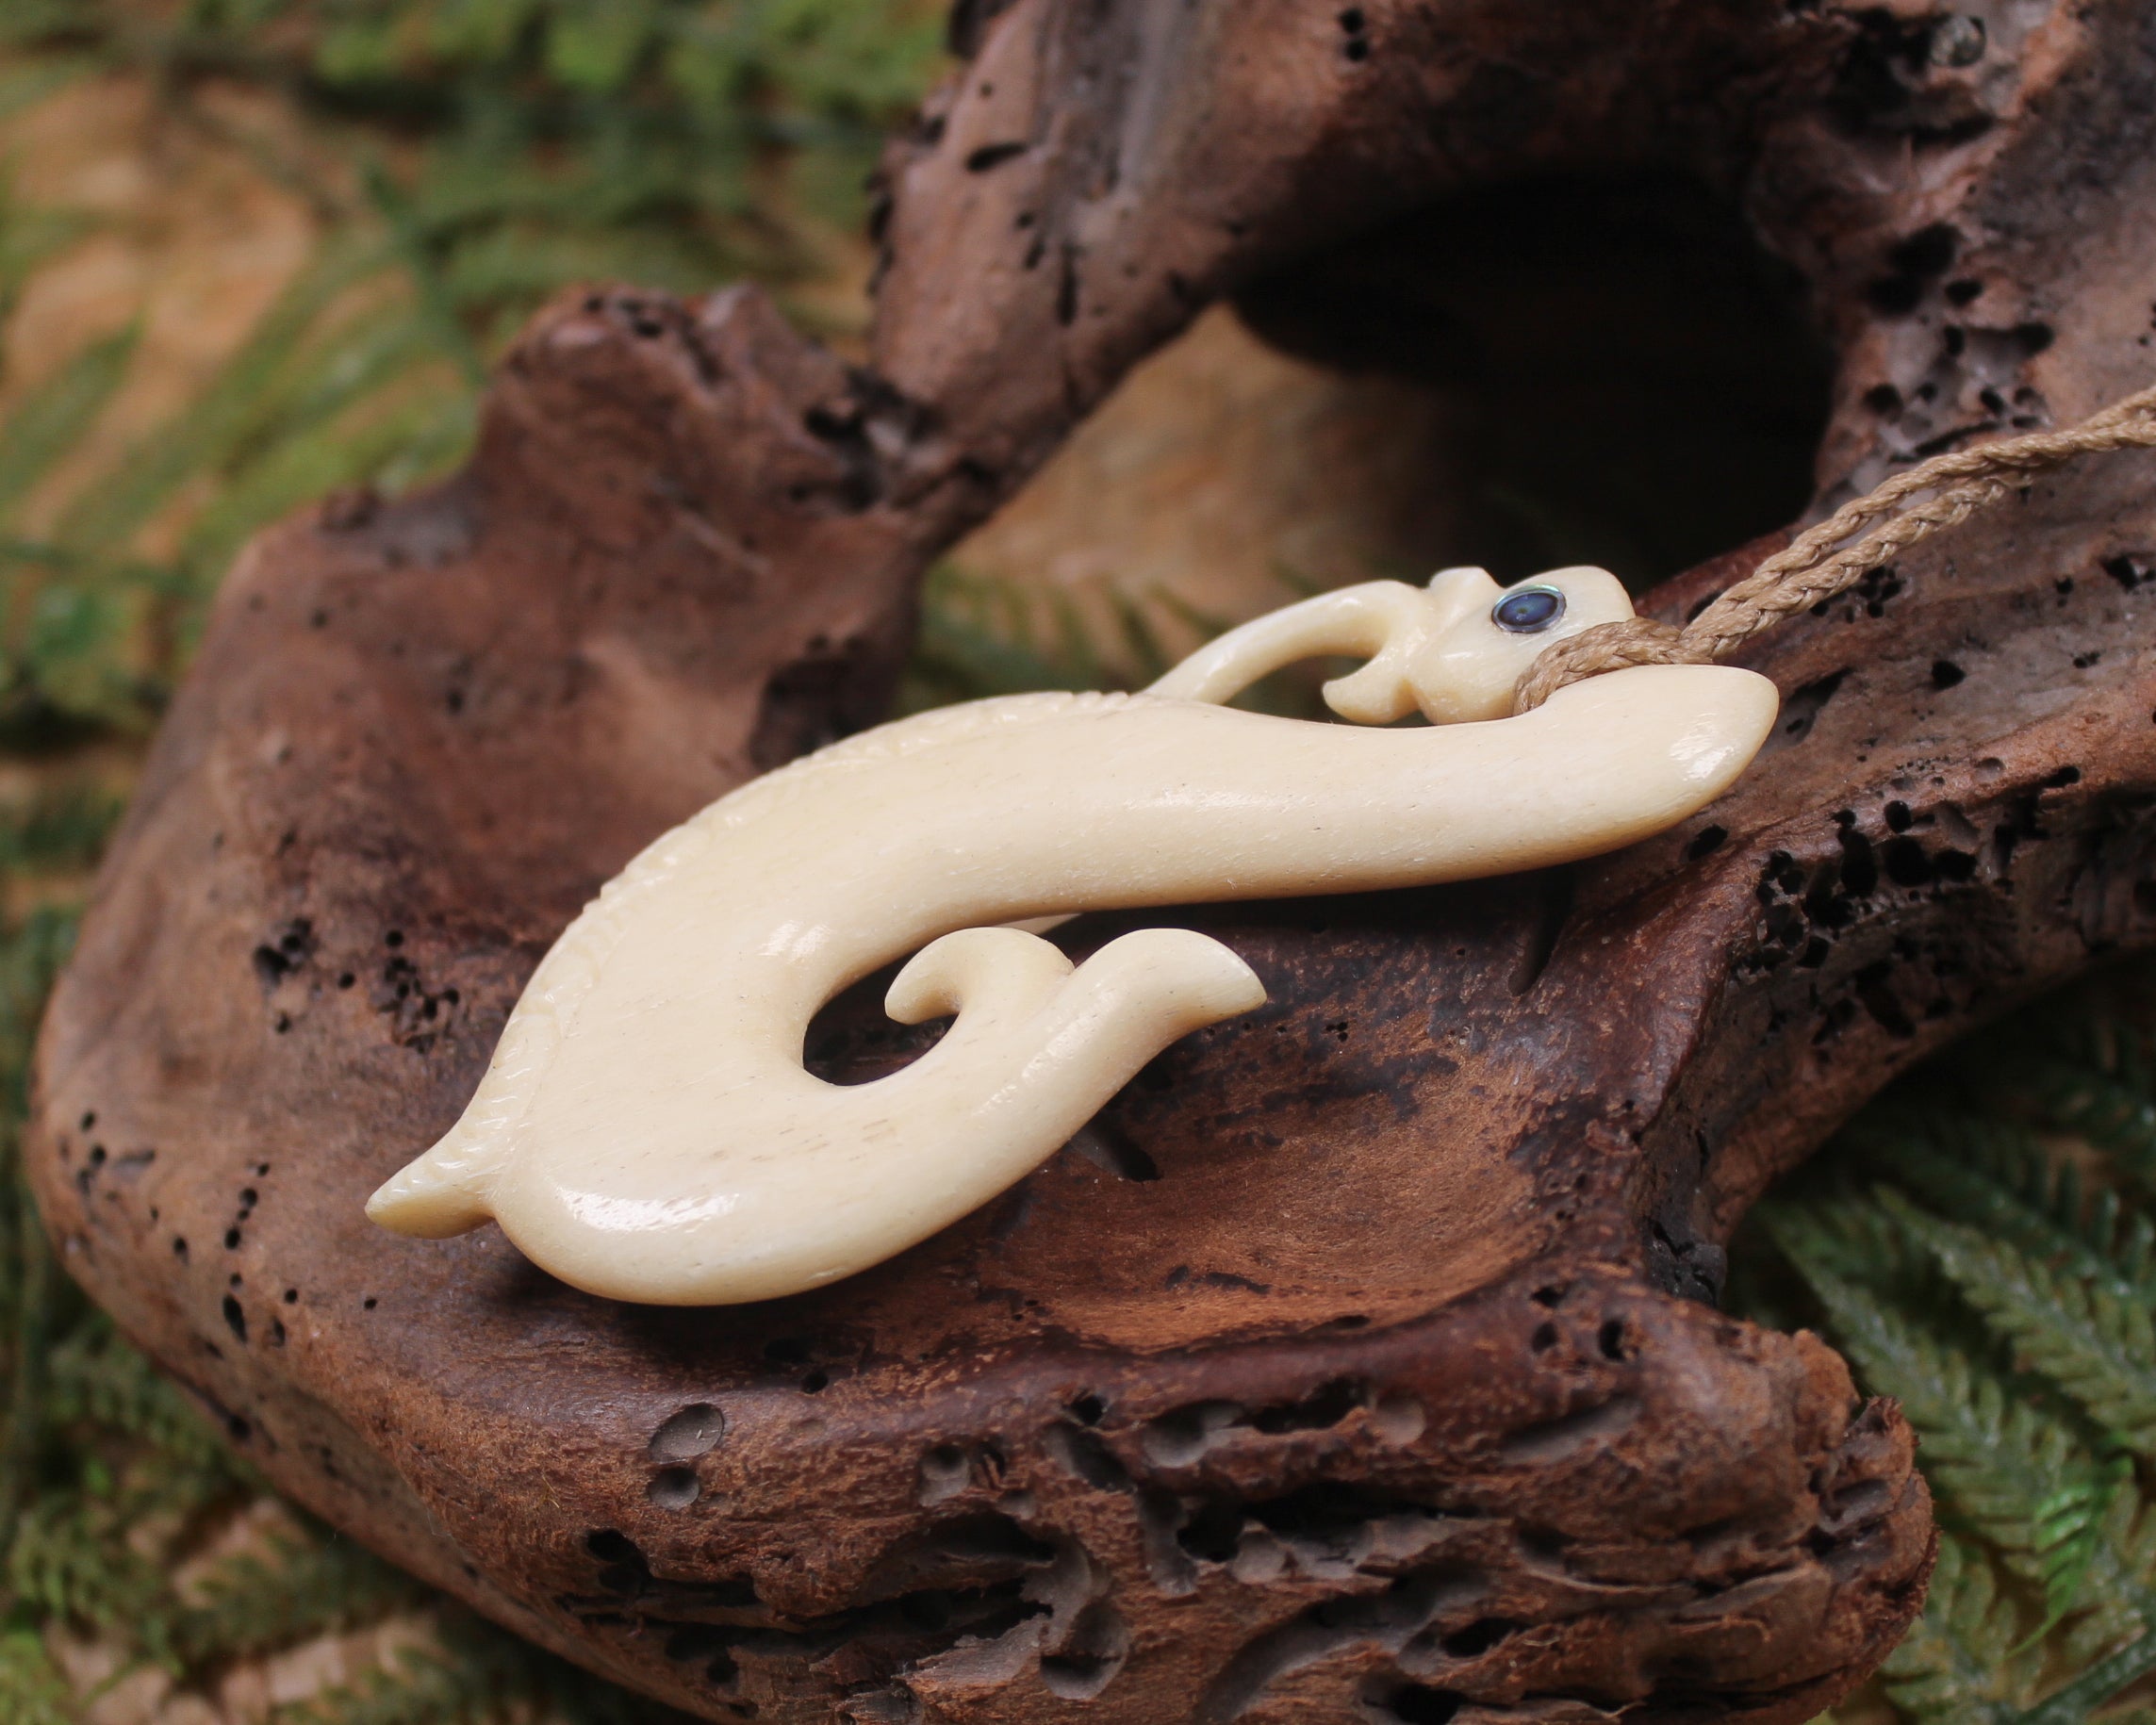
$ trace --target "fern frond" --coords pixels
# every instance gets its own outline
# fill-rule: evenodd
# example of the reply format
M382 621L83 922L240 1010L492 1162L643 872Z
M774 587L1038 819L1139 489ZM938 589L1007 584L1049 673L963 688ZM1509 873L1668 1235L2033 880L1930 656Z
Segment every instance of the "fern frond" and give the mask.
M0 425L0 520L5 520L19 502L54 466L73 451L113 397L123 379L138 338L139 329L131 327L82 349L36 389L17 403Z
M12 182L0 179L0 319L10 314L27 279L36 269L99 224L88 212L41 207L22 202ZM0 120L45 98L79 76L83 69L79 61L61 59L56 64L31 62L0 62Z
M2047 1615L2029 1638L2033 1644L2058 1627L2075 1611L2091 1578L2102 1569L2105 1584L2098 1594L2098 1612L2114 1604L2131 1607L2146 1630L2156 1630L2156 1592L2116 1575L2116 1560L2105 1542L2113 1509L2130 1490L2134 1477L2131 1457L2115 1453L2084 1469L2062 1470L2053 1489L2035 1505L2033 1524L2038 1581L2042 1588Z
M648 0L617 0L605 7L568 7L556 11L549 22L544 41L548 72L569 88L600 94L613 93L623 85L653 44L657 8Z
M131 645L150 583L106 579L106 566L81 566L85 579L55 579L36 583L18 632L8 643L11 704L43 708L131 730L147 717L150 703ZM0 565L18 560L0 548Z
M858 209L881 123L919 94L938 52L930 8L841 0L248 0L144 8L141 0L20 0L0 7L0 114L14 111L91 69L156 87L177 121L307 202L327 236L201 392L102 468L83 456L138 354L124 336L85 345L15 403L0 432L0 715L8 740L125 738L152 717L181 665L221 567L248 534L304 498L356 481L394 487L437 473L470 445L484 355L567 279L617 276L699 289L747 270L780 287L818 264L814 219L782 204L805 187ZM61 1625L195 1685L222 1663L396 1612L422 1590L347 1543L306 1536L219 1567L182 1596L173 1572L259 1484L226 1455L209 1422L55 1274L12 1159L39 1006L73 928L63 909L0 929L0 1358L9 1392L0 1497L23 1515L0 1530L0 1720L56 1725L83 1713L42 1642ZM671 1717L453 1612L436 1654L305 1712L395 1720L629 1721ZM43 788L0 804L0 876L65 894L100 846L113 810L102 788L64 788L44 756L25 776ZM29 205L0 189L0 320L34 271L86 233L97 218ZM203 67L281 106L278 124L226 123L193 96ZM699 100L683 93L698 73L716 80Z
M918 711L957 700L1049 689L1076 689L1096 686L1097 660L1084 645L1083 622L1066 611L1057 617L1061 638L1046 638L1024 600L1007 584L963 572L946 565L932 569L924 584L920 626L900 704L904 711Z
M1111 594L1111 607L1119 628L1125 653L1135 667L1134 683L1141 685L1156 681L1175 664L1177 656L1165 647L1157 629L1139 603L1120 591Z
M36 1462L46 1433L47 1365L58 1277L40 1220L21 1180L14 1133L10 1130L6 1171L7 1184L14 1200L10 1220L14 1248L8 1304L11 1320L5 1446L0 1449L0 1549L11 1553L19 1545L23 1516Z
M1929 1252L1971 1305L2021 1351L2029 1367L2054 1382L2125 1446L2145 1456L2156 1456L2156 1311L2094 1280L2057 1271L2014 1245L1931 1216L1890 1189L1883 1189L1879 1200Z
M1046 594L1045 604L1052 621L1053 636L1050 657L1063 665L1075 687L1085 688L1102 687L1106 682L1101 648L1072 592L1056 586ZM1012 591L1012 609L1015 613L1023 598Z
M322 315L348 292L388 262L391 255L378 235L361 232L335 238L286 288L205 392L136 445L110 482L94 486L64 513L55 537L61 545L92 554L114 551L128 542L189 477L220 468L261 426L276 399L275 386Z
M1235 626L1235 619L1201 608L1169 588L1156 585L1147 590L1147 601L1179 623L1201 641L1207 641ZM1299 593L1297 597L1308 597L1312 591L1323 590L1315 587Z
M310 426L286 425L259 458L233 469L216 501L203 510L187 533L183 554L205 592L258 525L333 491L378 481L394 462L417 469L412 477L430 477L463 450L470 423L469 415L459 415L455 442L424 465L412 459L443 417L445 403L461 406L464 397L452 376L426 376L433 354L422 347L409 354L402 402L385 389L385 378L369 379L364 393L354 386L354 412Z
M2021 1715L2012 1725L2082 1725L2093 1710L2156 1669L2156 1631L2086 1669L2038 1706Z
M2156 1508L2135 1481L2130 1479L2117 1489L2096 1544L2097 1561L2091 1569L2086 1590L2091 1609L2071 1618L2054 1633L2051 1651L2053 1668L2078 1673L2143 1638L2153 1626L2149 1602L2156 1597ZM2115 1600L2139 1603L2137 1612L2106 1608Z
M27 1045L47 992L73 945L76 920L72 911L56 905L37 907L12 928L0 928L0 1073L6 1076L8 1088L0 1093L0 1105L7 1105L10 1124L18 1117L23 1097L21 1080L26 1071Z
M1943 1536L1925 1613L1882 1667L1882 1684L1898 1708L1917 1725L2018 1725L2040 1678L2041 1659L2031 1651L2002 1655L2000 1650L2020 1645L2022 1629L2010 1602L1999 1597L1990 1568L1981 1553L1949 1535Z
M1983 1085L1986 1094L2011 1096L2022 1110L2034 1115L2053 1129L2081 1136L2111 1157L2117 1167L2145 1187L2156 1184L2156 1085L2152 1085L2146 1061L2130 1043L2115 1052L2109 1068L2082 1060L2038 1055L2009 1062Z
M543 10L543 0L448 0L426 14L427 41L434 54L450 63L488 63L504 58L515 46L521 32Z
M2079 1169L2070 1159L2049 1156L2027 1129L2003 1118L1971 1115L1934 1096L1929 1109L1905 1108L1853 1133L1852 1150L1877 1158L1882 1169L1949 1219L2007 1241L2065 1272L2105 1286L2120 1297L2156 1304L2155 1225L2146 1214L2125 1214L2115 1191L2086 1196Z
M2037 1633L2045 1633L2087 1601L2114 1636L2156 1625L2156 1589L2122 1568L2107 1542L2112 1511L2131 1476L2122 1458L2096 1458L2079 1447L2066 1428L2012 1392L2002 1380L1835 1267L1819 1248L1835 1236L1826 1225L1805 1226L1794 1206L1773 1206L1767 1210L1768 1227L1822 1302L1832 1335L1869 1387L1895 1394L1923 1438L1922 1458L1946 1516L1996 1547L2013 1570L2043 1590L2047 1615Z
M1919 1317L1934 1327L1953 1325L1959 1301L1950 1285L1878 1205L1847 1181L1837 1181L1804 1197L1773 1196L1760 1207L1756 1220L1808 1282L1822 1274L1868 1290L1873 1298Z

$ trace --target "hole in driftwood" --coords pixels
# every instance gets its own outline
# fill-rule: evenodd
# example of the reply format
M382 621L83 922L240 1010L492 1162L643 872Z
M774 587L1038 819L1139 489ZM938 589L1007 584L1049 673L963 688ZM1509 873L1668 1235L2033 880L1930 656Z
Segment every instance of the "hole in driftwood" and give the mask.
M701 1494L701 1484L693 1469L683 1466L664 1468L653 1475L647 1487L647 1499L655 1506L667 1509L682 1509L692 1505Z
M1053 1548L1031 1536L1011 1518L995 1512L958 1519L935 1529L930 1546L937 1553L963 1561L979 1562L1013 1562L1029 1566L1046 1563L1056 1555Z
M1394 1690L1375 1706L1376 1717L1385 1721L1398 1721L1400 1725L1446 1725L1457 1717L1465 1700L1459 1695L1419 1684L1409 1684Z
M919 1485L917 1499L925 1506L930 1506L963 1493L971 1482L971 1463L967 1453L959 1445L944 1444L933 1447L924 1454L919 1465Z
M1550 1465L1617 1437L1635 1422L1641 1409L1634 1397L1620 1395L1604 1404L1520 1429L1507 1438L1500 1448L1504 1460L1513 1465Z
M1442 1637L1440 1645L1445 1653L1459 1660L1476 1658L1489 1651L1523 1626L1519 1622L1500 1618L1485 1618L1474 1621L1462 1630Z
M1071 1419L1085 1426L1094 1426L1099 1424L1106 1413L1106 1404L1099 1395L1086 1391L1078 1396L1066 1405L1065 1411Z
M719 1408L704 1402L684 1405L658 1427L650 1440L649 1453L654 1461L672 1463L688 1462L716 1448L725 1432L725 1419Z
M1088 1701L1100 1694L1122 1668L1131 1649L1132 1635L1123 1617L1106 1601L1093 1602L1080 1613L1064 1646L1054 1653L1044 1653L1039 1664L1044 1685L1061 1699Z
M1130 1474L1101 1437L1094 1431L1064 1426L1050 1427L1044 1437L1045 1447L1068 1471L1096 1489L1127 1489L1131 1486Z
M599 1529L587 1535L584 1542L587 1552L602 1565L597 1581L603 1591L625 1596L640 1593L650 1582L650 1567L640 1549L617 1529Z
M1812 493L1814 455L1828 418L1831 368L1825 347L1804 315L1795 272L1764 252L1736 207L1691 179L1660 171L1625 177L1522 181L1426 207L1261 280L1240 298L1245 320L1278 347L1352 371L1394 373L1432 386L1462 402L1473 426L1462 445L1477 465L1468 485L1461 543L1506 580L1573 561L1604 564L1638 587L1797 518Z

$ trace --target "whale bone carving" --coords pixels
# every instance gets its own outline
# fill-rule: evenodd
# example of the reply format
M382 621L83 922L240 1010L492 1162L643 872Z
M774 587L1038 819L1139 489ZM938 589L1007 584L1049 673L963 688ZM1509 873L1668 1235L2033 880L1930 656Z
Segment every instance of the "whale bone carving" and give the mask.
M1621 583L1604 570L1574 567L1506 589L1478 568L1442 570L1426 587L1375 581L1288 606L1221 635L1141 694L1046 693L974 701L889 724L831 746L734 791L651 844L599 893L543 959L513 1011L479 1089L454 1127L372 1195L368 1214L399 1233L438 1239L493 1221L538 1266L590 1293L659 1305L728 1304L796 1293L877 1264L963 1216L1045 1161L1152 1058L1183 1034L1261 1005L1263 984L1224 944L1184 928L1144 928L1112 941L1078 965L1032 928L1079 912L1430 884L1573 861L1646 838L1704 807L1743 771L1772 727L1779 697L1767 678L1723 665L1638 666L1572 684L1529 714L1509 717L1513 683L1551 641L1634 613ZM846 986L911 951L885 1001L901 1023L957 1014L943 1039L909 1067L867 1084L832 1086L802 1068L803 1037L815 1012ZM1323 654L1368 661L1323 691L1348 726L1259 715L1223 705L1272 669ZM1430 725L1387 728L1416 712Z

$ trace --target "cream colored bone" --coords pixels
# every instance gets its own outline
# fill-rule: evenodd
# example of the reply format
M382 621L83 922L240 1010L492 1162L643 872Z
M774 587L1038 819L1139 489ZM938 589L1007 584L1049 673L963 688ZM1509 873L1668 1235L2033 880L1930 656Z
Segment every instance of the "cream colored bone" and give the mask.
M1480 569L1445 570L1424 589L1380 582L1309 600L1228 632L1140 695L1039 694L974 702L881 727L742 787L655 842L601 891L542 961L511 1016L479 1092L452 1131L374 1193L368 1211L383 1225L422 1238L457 1234L491 1217L536 1264L584 1290L627 1300L688 1306L795 1293L870 1267L962 1217L1040 1164L1159 1051L1187 1032L1260 1005L1260 980L1218 941L1174 928L1125 934L1076 966L1049 943L1004 924L1094 910L1374 889L1485 876L1587 857L1654 833L1708 803L1743 770L1774 722L1776 691L1763 677L1724 666L1640 666L1568 686L1530 715L1506 717L1517 677L1551 641L1632 611L1614 577L1581 567L1537 578L1567 600L1561 620L1539 634L1507 634L1491 618L1501 589ZM813 1013L846 985L911 951L885 1005L903 1023L957 1013L944 1039L910 1066L868 1084L834 1087L802 1069L802 1040ZM1278 665L1321 653L1369 657L1325 691L1348 726L1259 716L1218 705ZM1434 727L1371 729L1419 709Z

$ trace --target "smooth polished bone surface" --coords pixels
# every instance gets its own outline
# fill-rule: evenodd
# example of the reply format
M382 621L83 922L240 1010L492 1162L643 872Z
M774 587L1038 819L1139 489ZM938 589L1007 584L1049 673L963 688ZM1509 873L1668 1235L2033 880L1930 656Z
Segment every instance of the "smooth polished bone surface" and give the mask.
M1184 1033L1260 1005L1263 983L1220 942L1172 928L1126 934L1078 964L1013 922L1087 911L1432 884L1576 860L1648 837L1710 802L1745 768L1774 722L1778 696L1766 678L1725 666L1647 666L1589 679L1522 716L1505 717L1516 678L1550 641L1632 612L1614 577L1579 567L1502 590L1480 569L1445 570L1424 589L1380 582L1304 601L1229 632L1141 694L1039 694L972 702L881 727L747 785L659 839L605 887L545 958L514 1011L479 1091L454 1129L375 1193L369 1213L388 1228L430 1238L492 1220L540 1267L592 1293L659 1304L725 1304L793 1293L866 1269L963 1216L1052 1155L1149 1060ZM885 1005L903 1023L957 1013L943 1040L908 1068L868 1084L834 1087L802 1069L803 1036L814 1012L848 984L910 951ZM1336 712L1374 724L1420 710L1432 726L1382 730L1262 716L1217 705L1281 664L1333 652L1369 656L1365 667L1325 687ZM1500 628L1499 600L1533 591L1555 616L1531 632Z

